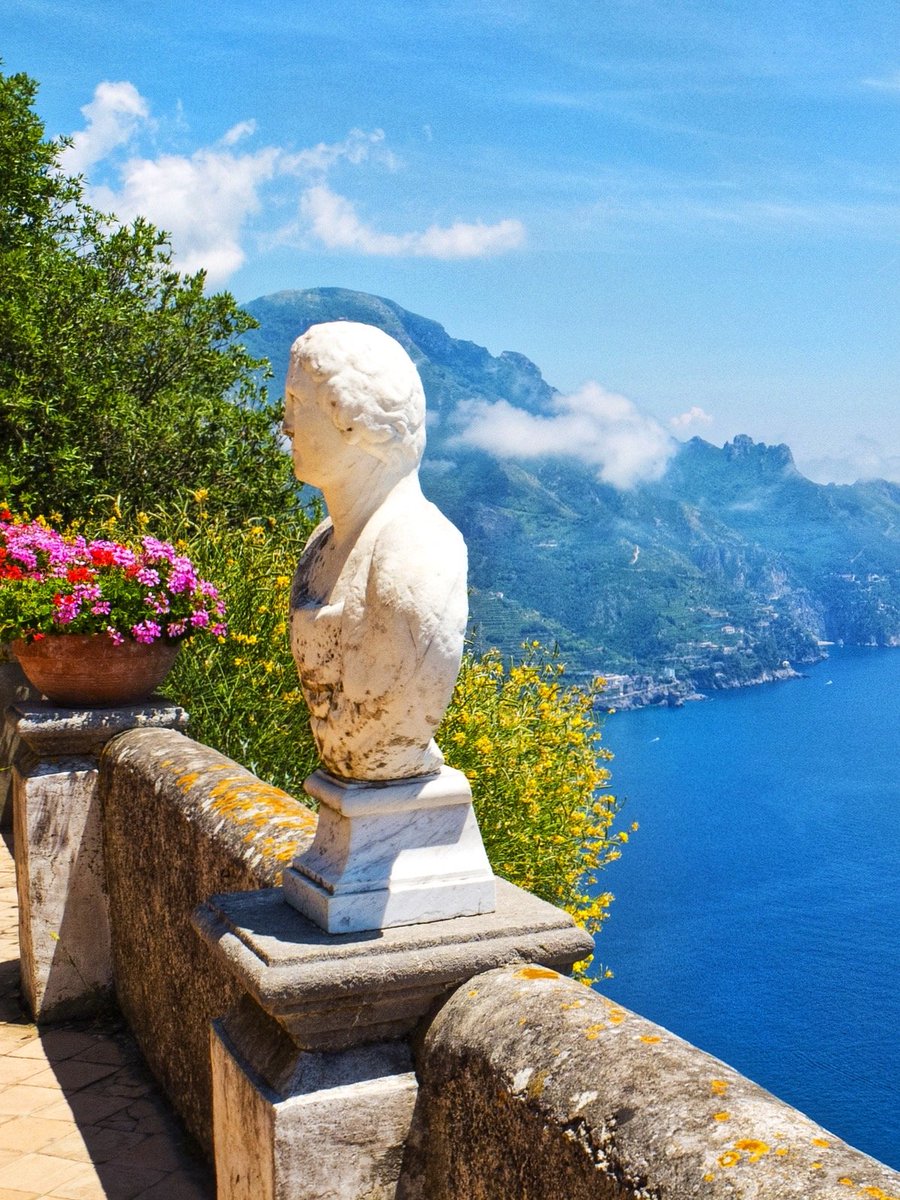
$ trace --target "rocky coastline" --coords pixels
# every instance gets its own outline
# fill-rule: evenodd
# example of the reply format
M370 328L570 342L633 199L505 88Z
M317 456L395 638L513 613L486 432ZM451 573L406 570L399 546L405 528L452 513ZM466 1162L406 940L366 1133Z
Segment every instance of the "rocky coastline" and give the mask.
M603 692L603 703L609 708L618 711L626 711L649 706L680 707L686 703L705 700L713 692L783 681L802 677L803 673L789 663L777 668L765 669L747 678L717 676L703 683L703 691L692 678L659 678L649 674L607 674L603 676L606 682Z

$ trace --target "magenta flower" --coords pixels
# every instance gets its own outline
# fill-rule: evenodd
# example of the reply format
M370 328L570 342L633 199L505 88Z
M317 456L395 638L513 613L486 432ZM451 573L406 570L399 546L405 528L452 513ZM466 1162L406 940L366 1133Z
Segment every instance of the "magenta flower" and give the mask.
M131 631L133 637L138 643L148 644L158 640L162 634L162 628L158 623L148 619L132 626Z
M225 606L216 586L199 576L190 558L176 552L172 544L145 536L137 549L103 538L88 541L82 536L67 536L38 522L17 521L0 506L0 640L31 639L55 633L106 633L117 644L131 639L143 643L184 638L207 631L221 637L226 631Z

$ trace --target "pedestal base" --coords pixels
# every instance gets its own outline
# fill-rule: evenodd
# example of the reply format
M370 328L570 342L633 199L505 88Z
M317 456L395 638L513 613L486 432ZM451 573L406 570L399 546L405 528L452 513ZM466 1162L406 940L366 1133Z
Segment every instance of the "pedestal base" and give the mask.
M226 1022L214 1022L211 1040L214 1133L217 1200L278 1200L289 1195L292 1200L394 1200L418 1091L408 1047L402 1043L382 1044L336 1054L303 1053L295 1063L294 1078L286 1088L275 1088L261 1075Z
M213 1031L214 1120L218 1200L394 1200L417 1094L407 1039L443 998L481 972L510 963L534 963L565 970L592 951L593 940L564 912L498 879L496 912L370 932L329 935L284 902L281 888L212 897L195 911L194 923L221 969L234 979L241 999Z
M284 896L293 907L329 933L358 932L494 912L495 885L472 806L470 786L463 773L445 766L438 774L385 784L342 781L318 770L306 781L305 788L319 803L318 827L314 843L284 874Z

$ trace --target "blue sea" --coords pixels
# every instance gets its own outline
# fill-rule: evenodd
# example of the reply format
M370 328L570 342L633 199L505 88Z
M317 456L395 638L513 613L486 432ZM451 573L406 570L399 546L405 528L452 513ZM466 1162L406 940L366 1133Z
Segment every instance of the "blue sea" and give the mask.
M647 709L610 715L604 729L605 744L614 752L613 791L626 801L622 820L641 824L618 861L605 870L601 883L617 897L597 944L598 957L616 973L601 991L726 1061L845 1140L896 1168L900 1168L900 662L900 650L835 649L803 679L727 692L679 709Z

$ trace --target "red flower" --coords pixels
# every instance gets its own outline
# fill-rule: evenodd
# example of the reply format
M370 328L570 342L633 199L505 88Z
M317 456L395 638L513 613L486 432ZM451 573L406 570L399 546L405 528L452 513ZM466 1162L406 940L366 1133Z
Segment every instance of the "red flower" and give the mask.
M20 580L24 578L24 574L21 568L15 565L7 566L2 569L2 577L12 580Z
M113 552L107 549L101 548L92 548L90 551L90 556L93 563L97 566L112 566L115 562L115 558Z
M95 577L93 573L90 569L84 566L70 568L67 572L66 578L69 583L88 583L93 581Z
M44 639L46 635L42 633L34 633L32 636L32 641L36 642Z
M0 510L0 520L7 521L12 520L12 513L8 509L4 508Z
M65 597L60 593L56 593L53 598L53 605L58 608L63 604Z

